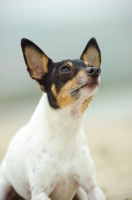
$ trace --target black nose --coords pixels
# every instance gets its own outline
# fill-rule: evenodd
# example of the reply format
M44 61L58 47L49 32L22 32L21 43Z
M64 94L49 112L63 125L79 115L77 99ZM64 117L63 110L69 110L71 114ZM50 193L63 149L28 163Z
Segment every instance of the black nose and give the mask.
M100 75L101 71L101 69L96 67L91 66L87 68L87 72L89 76L90 75L92 77L98 77Z

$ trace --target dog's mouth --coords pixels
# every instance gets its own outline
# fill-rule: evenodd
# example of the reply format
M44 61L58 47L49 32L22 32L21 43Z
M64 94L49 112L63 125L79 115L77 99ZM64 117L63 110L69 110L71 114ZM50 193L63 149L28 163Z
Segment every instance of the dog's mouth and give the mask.
M93 80L85 84L80 87L74 88L75 89L71 90L71 94L78 93L81 89L88 88L94 89L96 86L99 86L99 84L97 80Z
M92 81L91 81L84 86L84 87L87 86L93 88L91 87L99 86L99 85L98 81L94 80Z

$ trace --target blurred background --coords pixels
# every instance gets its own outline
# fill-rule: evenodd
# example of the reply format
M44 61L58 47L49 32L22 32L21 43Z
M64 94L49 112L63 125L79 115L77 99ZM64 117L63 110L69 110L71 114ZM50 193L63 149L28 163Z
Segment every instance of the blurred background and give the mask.
M95 37L100 47L102 55L102 64L101 87L88 109L84 124L84 128L88 137L88 142L93 159L96 167L98 183L105 193L125 193L127 194L132 191L132 0L71 0L64 1L54 0L49 1L47 0L25 0L21 1L15 0L1 0L0 3L0 163L4 155L10 140L17 130L27 123L32 115L37 104L42 94L36 83L28 75L20 47L20 41L23 37L31 40L35 43L54 61L58 61L69 58L72 59L79 58L90 37Z

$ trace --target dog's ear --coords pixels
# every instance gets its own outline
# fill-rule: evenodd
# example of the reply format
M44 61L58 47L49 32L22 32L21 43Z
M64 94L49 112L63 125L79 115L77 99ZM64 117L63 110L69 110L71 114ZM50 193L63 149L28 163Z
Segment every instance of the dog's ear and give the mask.
M101 53L99 47L95 38L91 38L87 44L80 58L82 60L85 62L88 62L88 64L96 67L99 67L101 63Z
M51 59L36 45L31 41L27 39L23 38L21 41L21 45L25 62L27 66L27 69L31 77L37 81L41 80L41 79L48 71L48 66L50 61L51 63Z

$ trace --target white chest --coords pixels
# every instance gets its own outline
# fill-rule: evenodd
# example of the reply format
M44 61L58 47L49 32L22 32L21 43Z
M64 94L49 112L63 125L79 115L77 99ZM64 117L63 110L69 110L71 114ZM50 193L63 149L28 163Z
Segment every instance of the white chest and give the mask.
M36 186L41 188L49 195L51 199L56 200L61 200L63 196L63 200L71 199L77 189L81 184L85 183L89 176L92 171L92 169L91 162L88 163L89 156L88 155L88 150L85 151L84 147L78 149L80 149L79 151L72 146L72 148L69 148L69 144L67 150L66 148L61 150L61 144L60 147L60 151L58 147L58 146L51 149L45 149L41 152L39 152L39 155L37 154L29 156L28 160L27 167L28 174L30 178L30 182L32 183L32 187ZM62 152L60 153L57 152Z
M82 119L78 118L74 120L68 115L63 111L56 112L46 109L50 109L44 104L43 97L30 122L27 126L19 131L16 136L11 143L9 150L7 154L7 164L8 170L12 184L18 193L26 199L30 199L31 195L31 191L37 193L43 192L52 197L51 199L56 200L70 200L76 191L79 186L83 187L86 182L90 179L93 172L94 167L89 152L86 140L86 137L81 127L82 123ZM10 158L15 158L11 163ZM63 117L62 119L61 114Z

